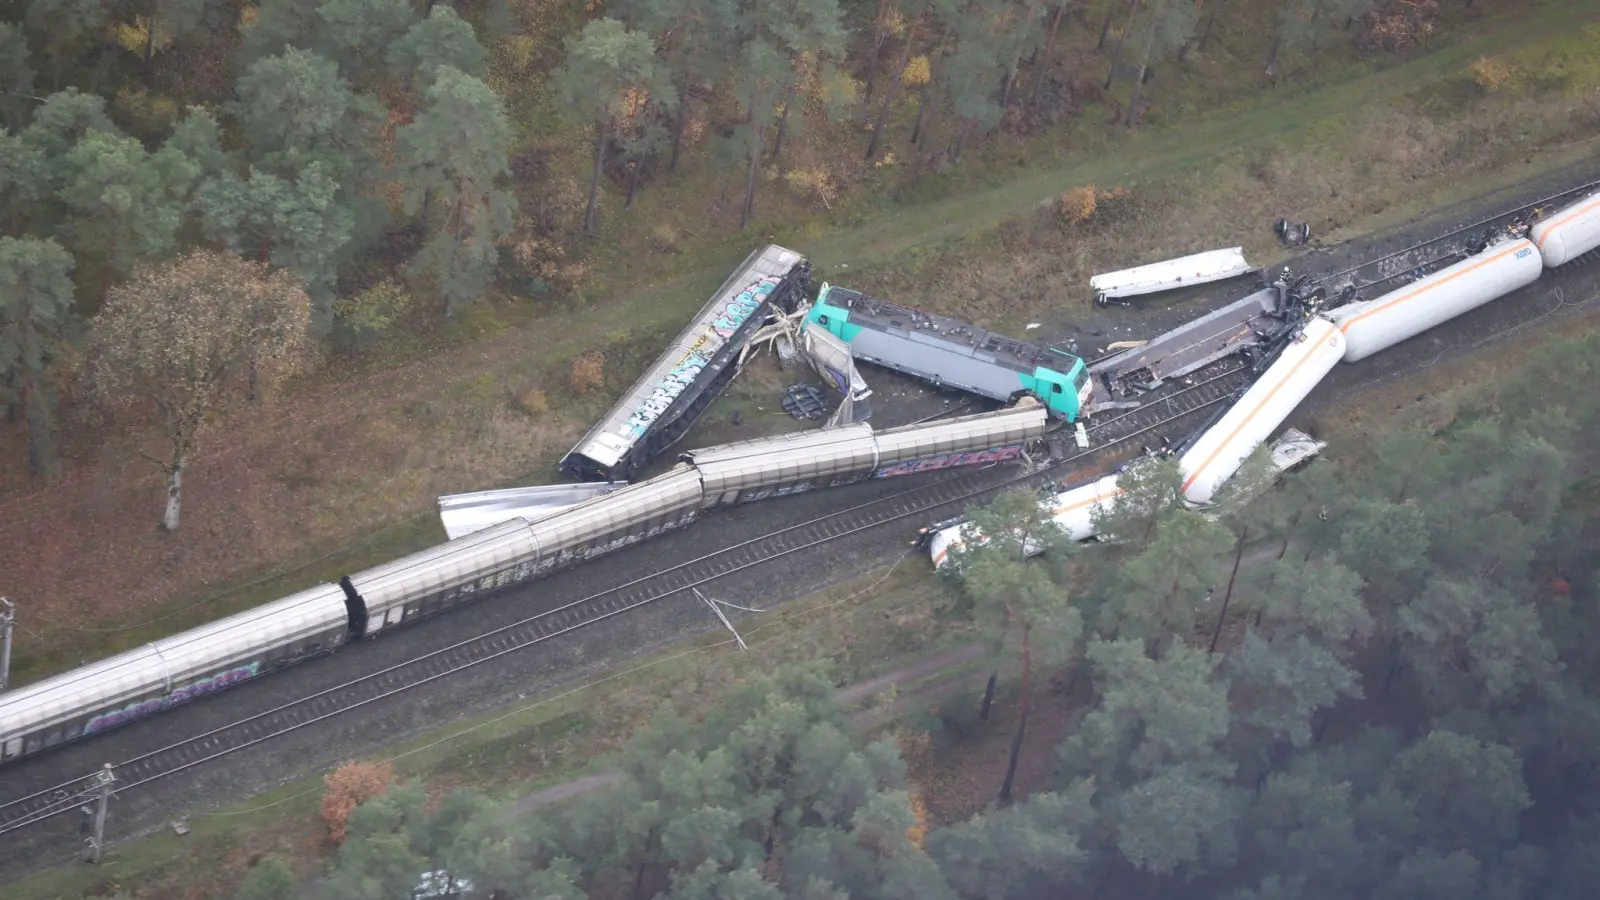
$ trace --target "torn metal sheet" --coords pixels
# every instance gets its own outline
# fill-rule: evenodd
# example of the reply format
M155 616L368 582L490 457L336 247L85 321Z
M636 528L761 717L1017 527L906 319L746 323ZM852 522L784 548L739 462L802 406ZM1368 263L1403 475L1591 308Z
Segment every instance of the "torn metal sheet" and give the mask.
M871 409L868 400L873 393L858 370L849 345L835 335L823 329L807 329L801 334L800 345L804 354L816 370L844 399L824 427L833 427L867 421L870 417Z
M1109 299L1141 295L1193 285L1223 280L1258 271L1245 260L1241 246L1228 249L1209 251L1184 257L1094 276L1090 283L1096 302L1102 304Z
M589 482L583 483L513 488L442 496L438 498L441 522L451 540L518 518L535 521L626 486L627 482Z

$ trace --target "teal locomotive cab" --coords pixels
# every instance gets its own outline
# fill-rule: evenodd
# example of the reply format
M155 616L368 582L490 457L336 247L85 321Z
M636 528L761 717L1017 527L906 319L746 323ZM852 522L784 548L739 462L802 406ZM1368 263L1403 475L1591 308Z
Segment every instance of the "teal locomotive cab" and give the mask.
M860 332L863 327L849 322L850 310L830 304L826 301L831 286L824 282L817 299L805 317L802 329L815 325L835 335L849 345Z
M1051 351L1058 354L1064 363L1070 361L1070 365L1064 365L1065 372L1041 366L1035 368L1032 374L1018 374L1023 387L1040 398L1052 415L1063 418L1069 422L1076 421L1090 398L1091 384L1086 365L1082 360L1057 351Z

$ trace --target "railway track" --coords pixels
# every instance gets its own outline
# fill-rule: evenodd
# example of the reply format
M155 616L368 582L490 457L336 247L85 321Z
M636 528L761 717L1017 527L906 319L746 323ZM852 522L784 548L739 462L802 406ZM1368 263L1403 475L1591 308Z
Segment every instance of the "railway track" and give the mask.
M1452 231L1347 269L1324 276L1318 280L1330 299L1351 287L1370 299L1375 295L1374 288L1384 291L1392 290L1447 266L1470 254L1473 245L1491 232L1504 233L1508 227L1526 221L1537 212L1563 206L1600 187L1600 180L1588 183L1460 227ZM1600 249L1571 261L1581 265L1600 258Z
M1175 429L1182 422L1229 399L1251 381L1251 367L1224 363L1200 380L1161 399L1087 428L1092 447L994 484L973 471L906 490L769 533L528 618L115 765L118 791L127 791L426 684L755 566L914 516L927 516L1021 484L1039 483L1073 465L1132 445L1134 439ZM91 774L0 804L0 835L46 821L76 808L94 790L98 773Z
M755 566L913 516L930 516L1016 486L1054 481L1077 463L1112 463L1115 450L1131 450L1140 436L1169 436L1184 422L1237 396L1254 379L1251 368L1226 359L1203 374L1195 373L1192 385L1087 428L1093 446L993 484L976 472L967 472L803 522L672 567L654 575L610 589L129 760L114 766L118 791L128 791L428 683ZM1487 233L1506 229L1544 207L1559 206L1600 186L1599 180L1458 228L1450 232L1318 279L1331 298L1349 287L1372 297L1374 289L1388 290L1459 260ZM0 804L0 836L71 812L97 791L98 771ZM970 408L969 402L918 421L940 419ZM1600 250L1580 257L1580 263L1600 259Z

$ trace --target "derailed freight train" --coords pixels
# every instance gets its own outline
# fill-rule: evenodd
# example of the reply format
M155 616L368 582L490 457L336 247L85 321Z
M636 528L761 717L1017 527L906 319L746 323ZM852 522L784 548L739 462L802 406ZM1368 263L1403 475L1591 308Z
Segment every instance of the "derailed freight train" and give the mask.
M1503 239L1446 268L1376 298L1352 303L1313 317L1279 357L1217 423L1201 434L1180 457L1183 499L1200 507L1210 503L1218 490L1339 362L1356 363L1537 280L1544 269L1566 264L1600 248L1600 194L1594 194L1535 223L1526 238ZM1094 539L1093 512L1112 508L1121 492L1114 474L1061 492L1040 503L1072 540ZM957 523L926 534L921 538L936 568L951 565L953 552L985 538L969 523Z
M1045 432L1048 420L1042 407L1029 399L1007 410L879 431L865 424L756 440L686 452L680 465L655 479L633 484L535 520L517 518L263 606L0 695L0 760L11 761L135 720L248 679L478 598L691 524L707 509L870 479L1014 459Z
M810 263L798 253L773 244L750 255L662 355L623 396L616 406L564 457L559 466L566 475L582 481L626 481L668 447L679 440L736 375L738 353L774 311L791 313L807 296L810 274Z

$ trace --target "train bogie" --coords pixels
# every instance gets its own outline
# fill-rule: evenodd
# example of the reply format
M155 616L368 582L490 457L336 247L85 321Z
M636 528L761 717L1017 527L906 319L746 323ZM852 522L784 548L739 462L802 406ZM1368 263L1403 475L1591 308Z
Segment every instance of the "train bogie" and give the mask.
M335 649L347 640L349 621L345 594L335 585L324 585L0 695L0 760L8 760L115 727L224 688L311 655Z
M1346 342L1344 362L1355 363L1537 280L1544 265L1537 246L1527 239L1518 239L1495 244L1484 251L1390 293L1334 310L1329 317L1337 322Z
M1567 207L1535 224L1530 233L1530 238L1539 250L1544 267L1556 268L1600 246L1600 192Z
M432 614L476 596L479 591L489 590L531 577L531 567L519 576L519 566L536 561L542 547L530 532L527 521L518 518L347 577L350 589L359 597L365 611L364 636L374 636L403 621Z
M1211 429L1207 430L1179 459L1184 476L1182 491L1186 499L1195 504L1209 504L1220 485L1235 474L1245 459L1255 451L1347 353L1345 339L1336 325L1319 317L1311 321L1297 338Z

